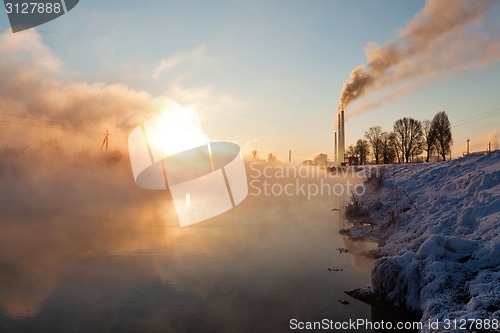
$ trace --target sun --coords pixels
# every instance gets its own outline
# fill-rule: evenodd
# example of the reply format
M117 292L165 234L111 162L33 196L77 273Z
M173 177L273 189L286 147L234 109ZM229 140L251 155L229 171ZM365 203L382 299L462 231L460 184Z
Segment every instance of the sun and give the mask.
M175 105L168 105L159 115L146 122L143 129L147 137L150 149L155 161L158 161L168 156L174 155L183 151L198 147L207 144L207 138L203 133L196 109L194 106L186 107Z

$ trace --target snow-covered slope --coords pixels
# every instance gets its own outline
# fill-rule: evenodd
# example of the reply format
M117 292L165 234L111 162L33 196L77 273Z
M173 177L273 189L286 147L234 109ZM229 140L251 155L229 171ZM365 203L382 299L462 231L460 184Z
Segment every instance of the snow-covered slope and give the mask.
M397 305L422 312L424 325L429 320L440 320L443 325L445 319L460 321L464 319L500 320L500 152L481 157L460 159L441 163L386 166L383 171L384 186L378 191L372 186L362 200L371 210L375 226L350 230L351 236L376 236L386 244L380 248L381 258L377 261L373 272L372 291L377 295ZM424 332L433 331L426 326Z

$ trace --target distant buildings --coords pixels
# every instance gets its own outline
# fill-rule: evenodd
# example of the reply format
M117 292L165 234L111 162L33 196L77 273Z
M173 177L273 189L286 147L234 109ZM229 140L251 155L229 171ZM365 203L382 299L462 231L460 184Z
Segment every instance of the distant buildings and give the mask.
M439 162L443 161L443 160L442 156L436 155L433 155L429 156L429 162ZM422 158L423 160L423 157Z
M312 166L316 166L325 167L329 166L331 163L330 164L328 160L326 154L320 153L314 157L314 160L306 160L302 162L302 165Z
M359 165L359 158L356 156L351 156L347 159L349 160L348 165L352 166L355 165Z
M326 154L319 154L314 157L314 165L321 166L327 166L328 163L327 156Z

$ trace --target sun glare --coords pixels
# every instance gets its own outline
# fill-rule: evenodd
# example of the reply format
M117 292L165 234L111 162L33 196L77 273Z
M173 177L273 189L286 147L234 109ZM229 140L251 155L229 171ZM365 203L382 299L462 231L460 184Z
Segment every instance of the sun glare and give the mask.
M202 130L195 107L182 107L177 105L175 106L169 106L159 115L150 120L144 125L147 135L151 151L156 161L189 149L201 146L207 144L207 139Z

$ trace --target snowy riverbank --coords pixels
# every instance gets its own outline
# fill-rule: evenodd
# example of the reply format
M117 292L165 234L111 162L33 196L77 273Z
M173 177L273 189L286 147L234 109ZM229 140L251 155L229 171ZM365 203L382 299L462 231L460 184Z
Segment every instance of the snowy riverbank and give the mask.
M473 319L485 328L486 319L498 323L500 316L500 153L496 152L483 157L465 158L440 163L381 166L382 182L373 177L367 181L367 192L359 201L370 213L370 218L364 218L364 222L343 232L353 238L374 238L380 241L379 256L373 272L371 287L365 290L398 306L422 312L423 332L436 331L428 328L429 321L439 320L441 328L445 327L447 320L457 320L457 325L468 320L467 331L473 331L470 327Z

